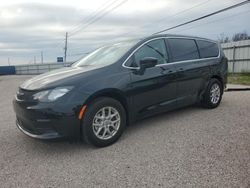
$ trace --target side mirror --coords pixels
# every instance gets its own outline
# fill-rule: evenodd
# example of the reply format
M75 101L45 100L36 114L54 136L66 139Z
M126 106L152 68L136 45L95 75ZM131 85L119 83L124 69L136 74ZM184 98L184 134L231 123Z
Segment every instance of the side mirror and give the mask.
M153 67L157 65L158 59L151 57L147 57L140 60L140 69L143 71L148 68L149 68Z

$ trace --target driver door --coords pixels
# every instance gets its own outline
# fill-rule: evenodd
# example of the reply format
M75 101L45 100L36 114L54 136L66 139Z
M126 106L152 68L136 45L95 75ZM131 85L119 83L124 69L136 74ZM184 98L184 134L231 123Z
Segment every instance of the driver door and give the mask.
M136 114L143 117L160 111L174 108L176 104L175 98L177 90L175 79L176 79L176 74L175 65L167 64L168 60L168 55L164 39L156 39L146 43L134 53L130 60L131 64L138 67L140 66L140 60L148 57L152 57L157 59L158 61L157 65L153 67L145 69L145 71L141 72L137 70L133 70L131 73L131 86L133 94L132 96L133 105L133 109Z

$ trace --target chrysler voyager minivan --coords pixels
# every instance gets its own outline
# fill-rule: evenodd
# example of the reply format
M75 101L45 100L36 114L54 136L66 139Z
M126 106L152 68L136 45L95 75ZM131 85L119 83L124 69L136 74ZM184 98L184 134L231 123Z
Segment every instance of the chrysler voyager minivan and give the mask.
M219 105L227 82L227 59L218 43L209 39L194 37L174 35L154 35L142 40L132 40L102 47L94 51L71 66L49 72L35 77L23 83L19 88L13 102L16 115L16 124L21 131L30 137L42 139L49 139L63 137L83 139L87 142L99 147L107 146L115 142L122 134L125 127L138 119L197 103L201 103L206 108L214 108Z

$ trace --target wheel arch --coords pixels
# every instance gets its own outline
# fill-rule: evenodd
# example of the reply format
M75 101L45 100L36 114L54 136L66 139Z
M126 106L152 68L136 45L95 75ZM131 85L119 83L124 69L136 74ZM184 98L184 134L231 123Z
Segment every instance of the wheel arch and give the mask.
M224 91L223 87L224 89L224 85L223 78L221 76L217 75L213 75L213 77L212 75L210 79L217 79L219 82L220 80L220 82L222 86L222 92Z
M101 97L109 97L114 99L120 102L124 108L124 109L126 113L126 119L127 123L129 123L130 117L128 107L128 103L127 98L126 98L124 93L121 91L117 89L113 88L108 88L110 89L104 89L96 92L90 96L88 98L85 103L86 104L88 105L89 104L94 100Z
M224 88L223 79L222 77L216 74L211 75L213 76L208 77L208 79L205 83L203 89L199 92L198 99L201 100L203 99L203 96L206 91L207 88L211 79L216 79L222 84L222 88ZM224 89L222 89L222 93L224 93Z

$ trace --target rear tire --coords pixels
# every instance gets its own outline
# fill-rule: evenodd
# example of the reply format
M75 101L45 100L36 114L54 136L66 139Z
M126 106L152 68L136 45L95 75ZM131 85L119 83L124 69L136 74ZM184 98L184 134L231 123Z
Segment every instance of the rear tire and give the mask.
M223 92L222 88L222 83L218 80L214 78L210 80L203 97L202 102L201 102L204 107L209 109L216 108L220 104L222 97Z
M106 97L102 97L96 99L92 102L88 106L83 118L82 129L82 134L85 141L94 145L98 147L104 147L112 144L118 140L122 134L126 125L126 113L122 104L118 101L114 99Z

